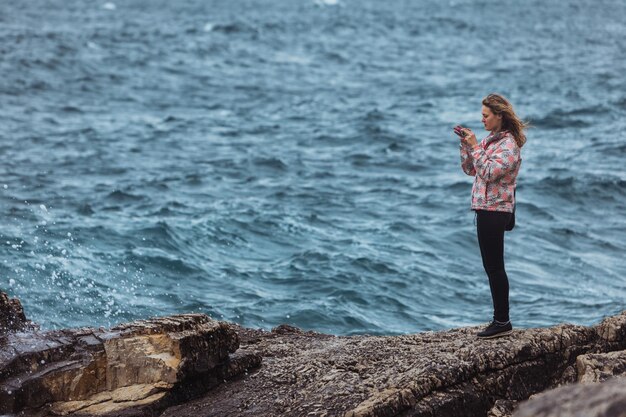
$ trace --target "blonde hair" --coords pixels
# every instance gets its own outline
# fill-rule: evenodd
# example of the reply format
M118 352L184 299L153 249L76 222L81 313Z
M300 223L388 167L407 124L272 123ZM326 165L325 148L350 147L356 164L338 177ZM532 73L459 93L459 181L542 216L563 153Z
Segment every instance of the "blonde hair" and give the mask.
M529 127L529 123L520 119L515 113L513 107L509 101L501 95L497 94L490 94L482 100L482 104L487 107L496 115L502 115L502 130L508 130L513 136L517 144L520 148L526 143L526 137L523 130Z

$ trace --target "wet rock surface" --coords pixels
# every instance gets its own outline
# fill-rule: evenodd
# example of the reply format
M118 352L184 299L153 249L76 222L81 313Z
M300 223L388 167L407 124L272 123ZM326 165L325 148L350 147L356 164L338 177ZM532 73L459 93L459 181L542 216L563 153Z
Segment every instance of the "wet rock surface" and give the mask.
M183 402L206 391L210 388L260 365L261 357L252 353L236 353L239 343L238 336L228 323L215 321L202 314L188 314L133 322L106 330L87 328L45 332L31 331L7 332L0 337L0 414L17 413L24 415L124 415L129 416L156 415L166 407Z
M21 303L18 299L10 299L6 293L0 291L0 335L12 331L22 330L30 328L34 328L34 325L26 319Z
M245 328L231 323L218 322L199 314L182 315L134 322L109 329L76 329L51 332L10 331L0 335L0 413L21 413L25 415L69 415L194 417L199 416L323 416L365 417L392 416L488 416L492 417L561 416L608 416L623 405L625 385L618 377L624 374L626 339L626 316L626 312L589 327L564 324L550 328L517 329L508 337L489 340L476 339L480 326L399 336L335 336L305 331L285 324L268 331ZM539 393L559 386L552 396ZM586 399L594 400L587 408L580 408Z

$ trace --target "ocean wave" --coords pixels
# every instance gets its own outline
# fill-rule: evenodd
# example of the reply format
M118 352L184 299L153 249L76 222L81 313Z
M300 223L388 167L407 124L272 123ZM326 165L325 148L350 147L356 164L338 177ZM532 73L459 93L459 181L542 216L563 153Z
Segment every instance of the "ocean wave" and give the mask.
M566 128L571 129L590 127L593 123L583 118L585 117L592 118L604 110L600 107L592 107L577 108L570 110L563 110L559 109L550 112L546 115L542 117L530 117L531 124L539 128L550 129L562 129Z
M524 200L518 200L516 203L516 207L519 207L519 210L522 210L530 216L533 220L540 219L551 221L557 220L556 218L550 211L548 207L541 207L540 205Z
M197 266L188 260L185 260L163 251L152 249L148 250L144 249L136 249L130 254L125 257L125 262L141 268L144 271L151 273L155 272L162 276L164 274L174 274L171 278L181 278L181 276L198 276L204 273L203 269Z
M542 191L547 199L554 196L569 200L572 204L590 205L594 207L601 201L607 203L623 202L626 197L626 179L623 179L609 175L602 176L587 174L577 176L545 177L538 181L531 183L525 183L524 187L528 186L533 192Z
M351 261L351 265L357 268L368 272L386 274L396 274L399 272L392 267L389 263L364 257L360 257Z
M146 196L134 194L120 190L116 190L109 193L106 198L112 201L120 203L126 203L137 202L145 200Z
M90 216L94 214L95 212L91 205L87 203L82 203L84 204L79 205L76 210L78 214L80 214L86 216Z
M248 246L249 244L248 240L241 234L236 231L238 230L231 230L225 226L217 225L209 225L201 230L206 236L206 238L210 243L232 248L240 246Z
M285 171L288 169L288 165L279 158L271 157L269 158L254 158L252 161L255 166L263 168L268 168L280 171Z
M626 99L619 88L620 55L612 53L626 3L604 8L573 0L579 10L565 20L587 31L572 31L552 23L563 20L563 8L552 2L512 2L506 9L468 1L432 5L421 2L339 1L340 7L320 7L308 2L225 2L218 7L199 0L141 8L119 3L115 13L77 0L65 0L45 10L34 1L3 9L0 39L4 119L0 126L0 189L2 285L10 281L34 321L63 326L104 325L111 321L189 311L204 311L253 326L270 327L285 322L340 334L359 332L388 333L449 326L484 317L490 301L468 203L472 180L460 172L458 146L448 129L459 121L480 131L480 99L497 83L523 117L532 121L518 188L519 230L506 237L512 291L529 290L526 300L541 303L541 318L528 306L515 312L521 326L580 316L557 298L549 305L536 294L556 294L592 281L611 295L620 291L617 278L626 273L622 258L626 200L626 178L619 167L626 148L621 137ZM59 303L59 285L89 279L92 289L67 292ZM570 293L573 303L587 298L597 312L598 294ZM529 16L510 29L510 14ZM500 48L484 48L487 39L500 39ZM460 302L450 309L450 298Z
M211 26L205 26L205 32L209 27L211 32L219 32L225 34L238 34L243 33L252 34L256 34L260 31L255 27L247 23L241 22L230 22L228 23L221 23L211 24Z
M626 96L623 97L615 102L615 105L621 108L626 110Z

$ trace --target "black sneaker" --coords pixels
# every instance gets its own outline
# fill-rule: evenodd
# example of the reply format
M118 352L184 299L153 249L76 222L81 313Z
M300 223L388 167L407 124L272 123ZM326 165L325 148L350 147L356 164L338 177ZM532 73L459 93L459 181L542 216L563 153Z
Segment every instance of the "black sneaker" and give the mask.
M488 339L505 336L512 333L512 325L510 321L504 323L493 320L485 329L477 334L478 338Z

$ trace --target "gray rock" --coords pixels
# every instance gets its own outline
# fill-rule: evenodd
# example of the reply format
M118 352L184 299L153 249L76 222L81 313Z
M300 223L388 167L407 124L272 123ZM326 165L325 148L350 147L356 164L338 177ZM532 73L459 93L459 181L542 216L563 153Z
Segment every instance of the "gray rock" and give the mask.
M216 321L200 314L182 315L134 322L107 330L87 328L48 332L11 330L0 335L0 414L21 412L25 415L132 416L194 417L199 416L327 416L362 417L402 416L509 417L517 403L521 404L515 417L576 416L575 411L586 410L585 416L619 416L615 410L623 410L623 383L612 379L600 384L594 383L623 373L626 344L626 316L626 312L589 327L564 324L549 328L517 329L508 337L490 340L477 339L476 334L483 326L399 336L359 336L341 337L305 331L288 325L281 325L269 332ZM558 402L540 392L579 381L592 385L567 385L558 391ZM589 405L583 409L583 402L590 399Z
M485 416L490 412L504 412L493 408L498 399L510 405L562 383L576 381L576 359L580 354L604 352L626 348L626 314L608 318L598 325L592 327L561 325L550 328L515 330L510 337L491 340L479 340L475 335L480 328L470 327L446 331L397 336L367 336L335 337L281 326L270 333L237 328L241 342L240 351L253 352L263 357L263 366L245 378L217 387L200 398L166 410L163 417L208 416L344 416L349 417L400 416Z
M626 378L615 378L602 383L576 384L565 386L539 394L529 401L522 403L514 414L514 417L626 417Z

